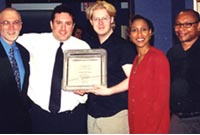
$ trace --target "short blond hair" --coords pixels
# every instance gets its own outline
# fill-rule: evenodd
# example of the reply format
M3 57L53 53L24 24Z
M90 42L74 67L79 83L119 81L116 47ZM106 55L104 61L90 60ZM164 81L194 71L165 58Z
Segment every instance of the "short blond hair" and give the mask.
M104 1L99 0L97 1L86 9L86 16L88 20L91 20L93 16L93 11L97 9L106 9L107 13L108 11L109 16L115 18L116 12L116 11L115 7L111 4L103 0ZM112 27L115 27L115 21L113 21Z

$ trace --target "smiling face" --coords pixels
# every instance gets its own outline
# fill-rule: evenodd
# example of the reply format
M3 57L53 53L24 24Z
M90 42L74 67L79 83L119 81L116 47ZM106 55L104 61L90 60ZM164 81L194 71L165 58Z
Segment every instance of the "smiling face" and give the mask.
M199 33L200 25L198 21L193 12L189 11L185 12L178 13L180 14L177 16L174 29L177 36L181 42L183 44L188 45L192 45L198 38Z
M137 19L133 21L130 28L130 40L135 44L137 48L142 48L148 46L150 46L150 40L152 35L152 31L150 30L148 25L147 22L142 19Z
M105 39L110 36L110 35L113 31L112 26L112 22L113 24L114 19L115 18L111 17L110 16L106 10L107 9L97 9L93 11L93 14L91 19L90 22L93 27L93 28L100 38Z
M74 28L74 24L73 19L71 15L67 13L62 12L60 13L56 13L55 16L54 20L50 22L51 29L55 38L59 41L64 41L68 39L69 39L69 38L72 34Z
M3 40L10 45L14 44L13 43L17 38L19 34L22 27L21 16L20 18L19 12L18 14L15 10L9 9L5 9L7 10L2 11L0 15L0 34Z

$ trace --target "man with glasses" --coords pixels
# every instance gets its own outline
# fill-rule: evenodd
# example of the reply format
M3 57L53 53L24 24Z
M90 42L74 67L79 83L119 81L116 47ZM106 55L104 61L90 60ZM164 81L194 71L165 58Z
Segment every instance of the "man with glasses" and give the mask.
M16 10L12 8L4 8L0 13L0 106L1 110L0 113L0 133L3 134L7 133L12 134L18 133L19 134L26 133L30 133L30 119L28 111L29 102L27 94L28 83L29 73L29 54L27 50L22 46L19 43L15 42L19 34L22 27L22 23L20 14Z
M95 133L102 134L113 134L115 133L120 134L125 133L129 133L128 118L127 109L128 99L127 94L129 75L132 67L132 63L135 55L136 55L136 51L133 46L119 36L114 32L115 24L115 19L116 11L115 7L111 4L105 1L97 1L87 9L86 14L88 19L94 30L97 36L95 41L93 37L90 41L86 40L90 43L91 48L104 48L107 52L107 77L108 87L99 86L95 86L93 90L87 91L90 92L89 97L87 102L89 115L88 116L88 133L95 134Z
M168 52L167 55L170 63L171 71L171 111L172 117L171 115L170 133L191 133L195 134L196 133L200 133L200 61L199 63L200 57L200 40L199 36L200 24L199 22L200 18L198 12L191 9L187 9L178 13L177 17L176 17L174 29L177 36L180 42L178 45L174 45Z

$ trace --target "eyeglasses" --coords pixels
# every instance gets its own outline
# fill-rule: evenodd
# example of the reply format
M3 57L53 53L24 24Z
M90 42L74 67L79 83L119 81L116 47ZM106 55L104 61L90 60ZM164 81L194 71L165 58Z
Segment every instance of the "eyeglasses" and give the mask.
M174 27L177 28L181 28L183 25L183 28L189 28L193 26L191 25L198 23L200 21L195 21L197 22L185 23L176 23Z
M97 22L101 21L106 22L111 19L110 18L109 16L104 16L106 17L98 18L99 17L95 18L95 17L91 19L95 22Z
M18 26L22 24L23 23L19 20L18 20L11 22L6 20L1 22L0 23L1 24L4 26L9 26L13 25L14 26Z

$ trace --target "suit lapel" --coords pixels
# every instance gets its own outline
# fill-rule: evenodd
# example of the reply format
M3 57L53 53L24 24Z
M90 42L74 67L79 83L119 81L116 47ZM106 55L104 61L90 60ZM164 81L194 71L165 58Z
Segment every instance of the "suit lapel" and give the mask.
M30 72L29 69L29 56L27 50L26 50L18 43L16 43L16 44L19 49L19 51L21 55L22 60L24 67L25 73L24 80L22 88L22 92L25 93L27 92L28 83L29 73Z
M24 92L26 93L27 92L26 88L27 89L29 73L29 66L28 61L29 63L29 57L28 53L22 46L17 43L16 43L19 49L22 59L22 60L24 67L25 72L24 81L22 88L22 92L24 93ZM0 69L4 71L3 72L5 71L8 75L8 76L12 76L12 77L16 83L15 79L14 74L13 74L11 65L8 57L3 47L1 41L0 43ZM17 82L16 85L17 87Z
M7 57L8 58L6 53L1 42L0 43L0 58L4 58Z
M7 78L12 80L13 83L14 81L17 88L17 83L16 83L14 74L13 73L9 58L8 57L0 41L0 71L1 69L0 73L1 72L0 76L4 76L5 80Z
M9 73L13 74L13 78L14 76L14 75L12 71L12 67L11 66L10 61L2 45L0 41L0 66L2 66L6 67L6 71L11 71L7 73Z

